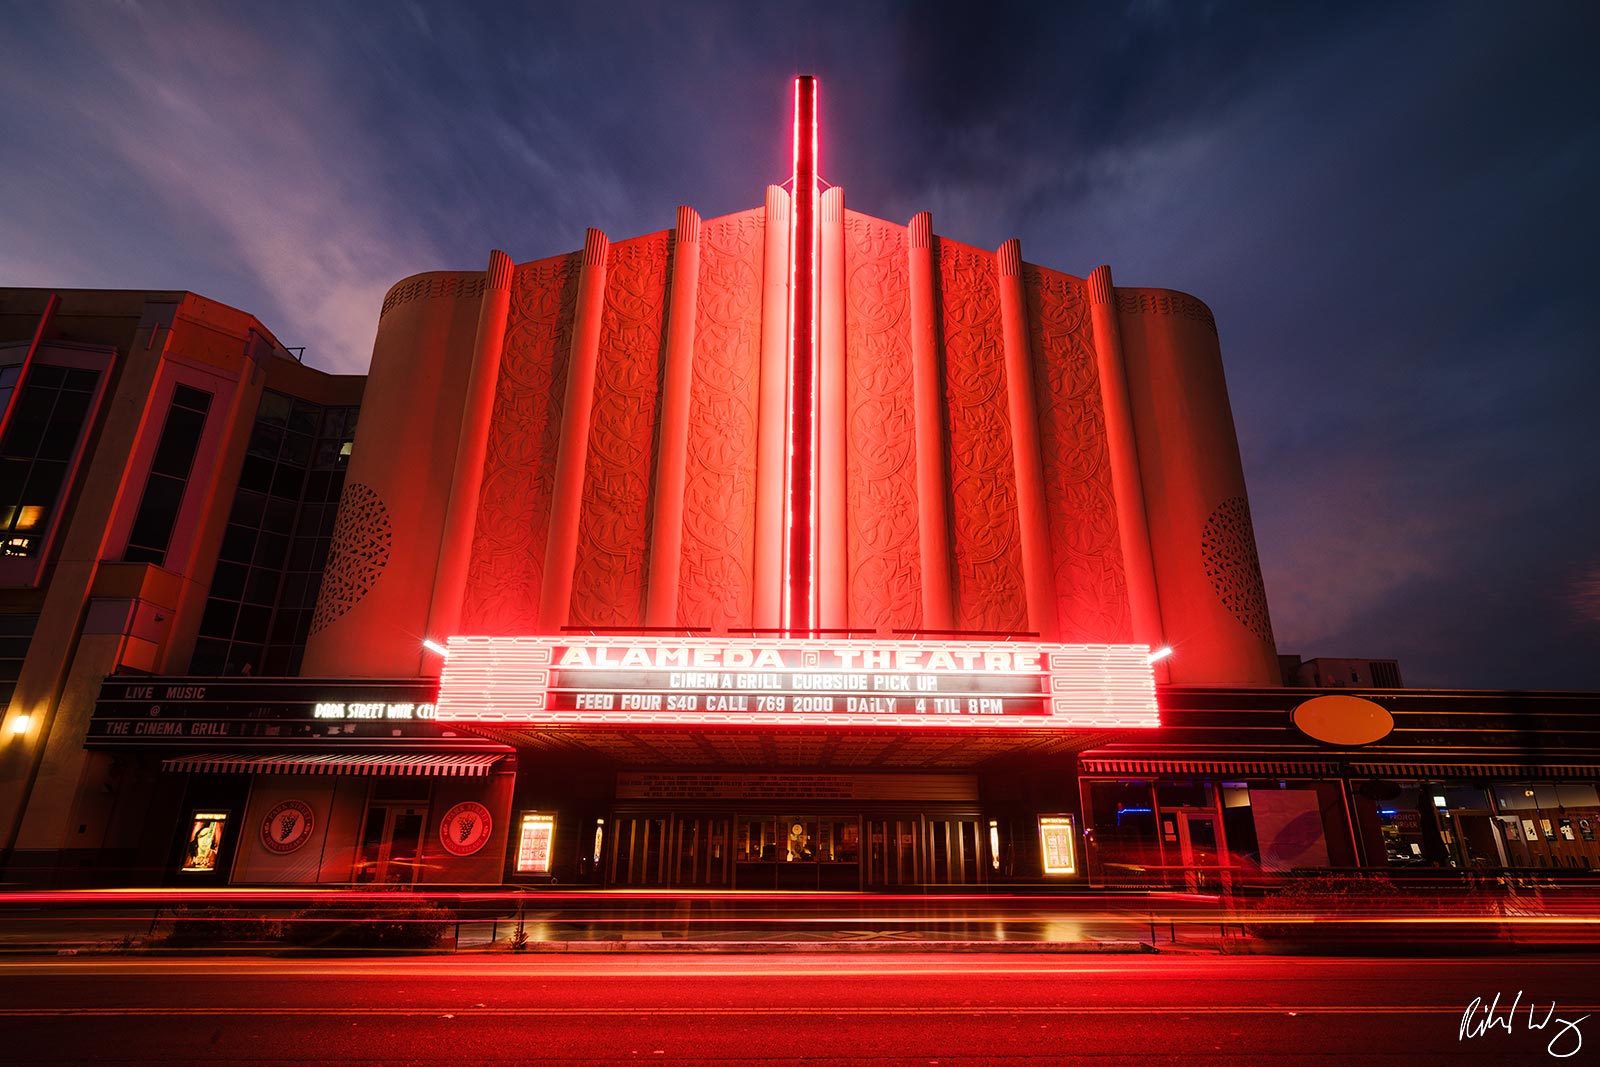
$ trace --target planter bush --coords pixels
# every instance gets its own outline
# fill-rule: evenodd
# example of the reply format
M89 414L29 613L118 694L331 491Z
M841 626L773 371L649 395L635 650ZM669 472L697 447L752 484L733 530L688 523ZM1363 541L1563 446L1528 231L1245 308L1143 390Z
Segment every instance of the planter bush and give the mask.
M449 910L422 901L399 901L392 903L317 906L298 912L285 924L284 937L288 943L303 947L330 947L376 949L420 949L437 947L456 918Z
M1288 940L1323 940L1374 937L1373 927L1361 921L1399 901L1400 893L1390 880L1380 875L1362 875L1319 873L1298 877L1263 897L1254 907L1255 919L1249 926L1249 933L1262 938ZM1300 921L1272 921L1274 917L1296 916Z
M229 942L275 942L281 939L284 925L279 920L243 912L229 907L189 908L180 906L173 912L173 926L162 941L169 947L187 947Z

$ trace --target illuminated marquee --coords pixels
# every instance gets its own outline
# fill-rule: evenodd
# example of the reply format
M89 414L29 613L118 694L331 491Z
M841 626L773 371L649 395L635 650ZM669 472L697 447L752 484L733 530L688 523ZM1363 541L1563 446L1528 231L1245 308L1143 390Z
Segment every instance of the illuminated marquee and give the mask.
M696 724L703 725L935 727L1025 729L1159 727L1149 648L1142 645L1065 645L1013 642L900 642L624 637L459 637L450 637L437 708L437 720L542 725Z

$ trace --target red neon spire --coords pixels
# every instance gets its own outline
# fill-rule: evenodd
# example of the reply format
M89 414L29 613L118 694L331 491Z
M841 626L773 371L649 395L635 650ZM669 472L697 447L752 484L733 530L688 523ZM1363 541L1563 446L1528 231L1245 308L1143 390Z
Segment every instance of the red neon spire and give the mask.
M790 251L791 296L790 337L790 449L788 477L789 512L786 545L787 552L786 627L792 633L807 633L817 628L814 586L815 499L815 399L817 184L817 82L813 76L799 76L795 81L794 166L792 185L793 206Z

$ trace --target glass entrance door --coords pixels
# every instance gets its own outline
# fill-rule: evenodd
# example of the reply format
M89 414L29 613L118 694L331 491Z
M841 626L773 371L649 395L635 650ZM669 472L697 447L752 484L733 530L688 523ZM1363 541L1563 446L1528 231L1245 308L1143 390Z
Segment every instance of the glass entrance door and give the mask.
M922 881L917 845L920 821L916 816L867 819L864 882L868 888L888 888L916 885Z
M368 807L354 879L357 883L409 884L415 881L426 809L420 805L392 804L373 804Z
M671 884L684 886L724 887L728 885L731 867L730 832L732 819L714 816L674 817L673 826Z
M606 881L613 885L642 886L667 886L669 849L666 840L669 823L665 816L622 816L614 819L615 836L607 845L609 856Z
M1223 850L1218 818L1214 812L1178 811L1179 841L1186 885L1190 891L1197 892L1230 888L1229 874L1221 869Z
M979 850L979 825L976 819L936 819L926 820L927 881L933 884L975 884L982 879L981 856Z

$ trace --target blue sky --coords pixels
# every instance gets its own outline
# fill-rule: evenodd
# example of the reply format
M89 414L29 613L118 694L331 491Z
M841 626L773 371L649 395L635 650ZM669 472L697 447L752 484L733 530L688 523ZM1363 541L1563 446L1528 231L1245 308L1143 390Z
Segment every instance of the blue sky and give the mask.
M1081 275L1107 261L1120 284L1176 287L1206 300L1217 316L1279 650L1309 655L1397 656L1412 685L1600 688L1600 478L1596 477L1600 350L1590 318L1600 223L1592 188L1600 156L1600 83L1588 72L1600 11L1593 3L1483 4L770 4L28 3L0 0L0 285L191 289L252 312L324 370L364 370L384 290L418 270L481 267L493 246L523 261L575 249L591 224L618 238L670 227L678 202L709 216L760 205L764 184L787 175L789 77L810 71L822 79L823 171L855 209L898 221L931 209L938 233L991 248L1016 235L1028 260Z

